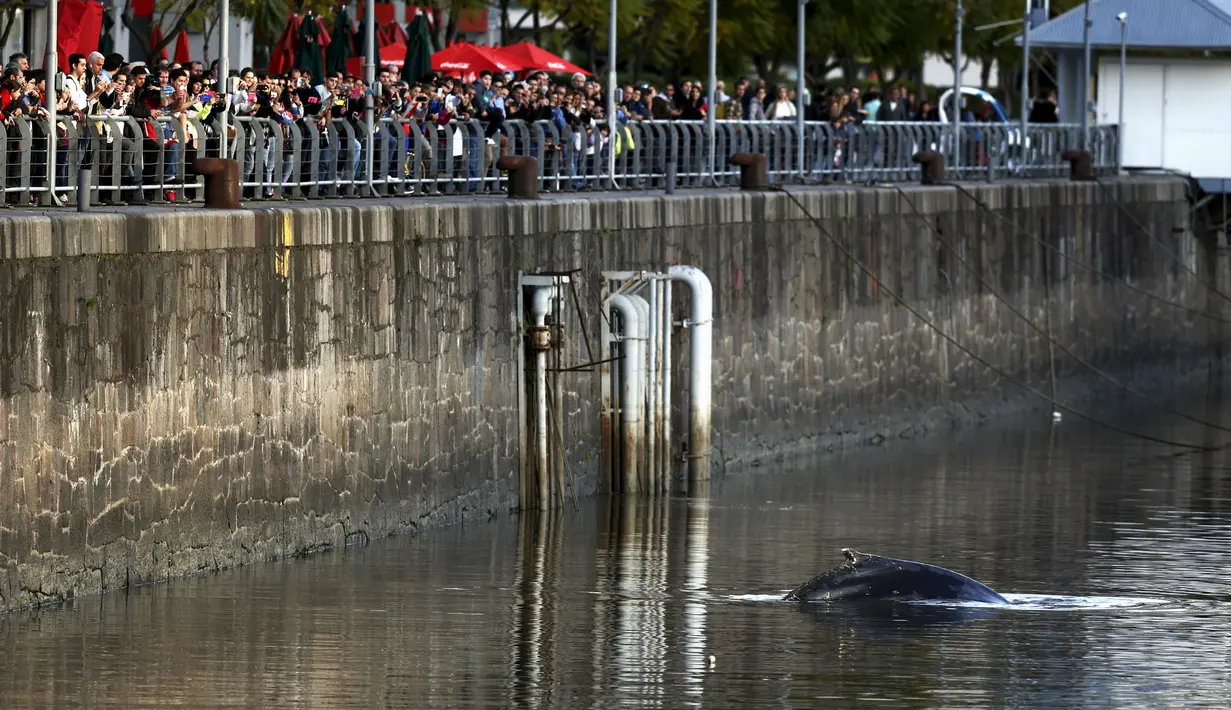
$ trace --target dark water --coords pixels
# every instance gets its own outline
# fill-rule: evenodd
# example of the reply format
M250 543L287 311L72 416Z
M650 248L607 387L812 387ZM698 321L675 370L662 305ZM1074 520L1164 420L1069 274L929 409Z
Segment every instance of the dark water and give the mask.
M905 444L783 470L771 465L715 483L709 496L614 508L594 500L556 520L517 518L374 543L370 547L230 571L45 610L0 617L0 696L3 707L509 707L843 707L867 701L890 707L1108 707L1226 706L1231 698L1231 471L1227 453L1173 455L1162 447L1067 420L1054 427L1043 418L922 444ZM773 601L782 592L840 561L840 547L937 563L966 572L1024 603L1010 610L899 605L875 611L825 604L797 605ZM1200 442L1231 441L1160 416L1124 417L1143 431Z

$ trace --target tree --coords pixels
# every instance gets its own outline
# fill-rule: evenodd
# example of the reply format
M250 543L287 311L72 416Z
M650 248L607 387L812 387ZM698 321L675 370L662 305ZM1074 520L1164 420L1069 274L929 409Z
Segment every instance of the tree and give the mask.
M145 61L151 61L156 57L175 40L180 30L186 29L188 25L188 18L201 7L203 0L160 0L155 3L152 27L147 28L137 21L134 13L133 0L126 0L121 15L121 21L131 34L135 36L145 50ZM153 27L161 29L162 36L157 42L153 41Z

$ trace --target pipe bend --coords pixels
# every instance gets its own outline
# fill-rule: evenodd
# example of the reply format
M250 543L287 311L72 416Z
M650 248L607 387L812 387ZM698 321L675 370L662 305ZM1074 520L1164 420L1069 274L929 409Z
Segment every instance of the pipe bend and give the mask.
M671 265L668 270L668 276L673 280L680 281L688 285L692 293L691 306L691 317L692 325L703 325L712 321L713 315L713 291L711 282L702 270L696 267L685 265Z
M531 312L536 326L541 326L545 324L545 318L551 311L552 300L557 298L558 290L557 286L540 286L533 290L531 298Z
M644 337L641 330L643 326L640 309L629 296L621 294L611 295L607 300L607 304L619 312L622 318L632 332L630 336L636 338Z

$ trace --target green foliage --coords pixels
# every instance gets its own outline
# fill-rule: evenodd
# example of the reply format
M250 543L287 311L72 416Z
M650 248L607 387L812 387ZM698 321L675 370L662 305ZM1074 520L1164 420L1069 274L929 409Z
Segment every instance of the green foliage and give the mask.
M922 67L924 54L935 53L951 59L954 44L956 0L809 0L806 6L807 40L807 77L815 85L832 70L840 67L851 81L860 69L878 69L884 78L899 80ZM637 80L650 75L673 79L704 76L708 62L708 0L620 0L618 20L620 71ZM718 0L718 68L722 78L758 75L772 82L784 79L796 56L797 0ZM975 33L976 26L1020 19L1025 9L1023 0L965 0L964 54L969 58L998 59L1016 65L1019 47L1007 38L1020 31L1017 24ZM580 51L592 70L606 71L608 0L539 0L542 14L561 17L559 24L569 46ZM1052 0L1053 17L1079 4L1081 0Z

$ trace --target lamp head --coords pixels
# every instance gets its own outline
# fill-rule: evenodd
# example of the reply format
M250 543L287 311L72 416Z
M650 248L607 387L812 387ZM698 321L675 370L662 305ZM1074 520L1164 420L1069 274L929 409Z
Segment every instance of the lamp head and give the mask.
M1123 24L1126 23L1128 16L1126 12L1121 12L1116 16L1118 21Z

